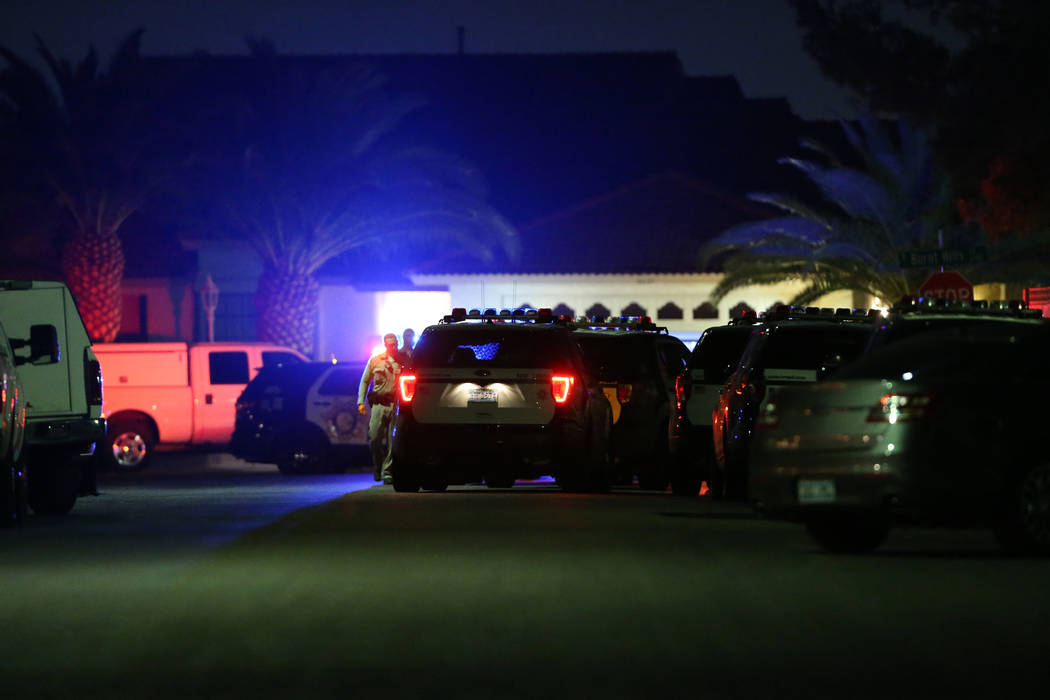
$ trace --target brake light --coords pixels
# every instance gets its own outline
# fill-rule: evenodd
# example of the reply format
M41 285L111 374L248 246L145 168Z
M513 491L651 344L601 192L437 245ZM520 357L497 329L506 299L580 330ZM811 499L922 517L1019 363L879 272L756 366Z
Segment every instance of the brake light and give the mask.
M690 378L685 375L678 375L675 379L675 395L677 406L680 410L685 405L689 398L692 389Z
M559 404L565 403L569 397L571 388L574 383L574 376L567 376L557 375L551 377L552 391L552 395L555 402Z
M633 391L633 384L629 383L619 383L617 386L617 399L620 404L630 402Z
M406 375L402 374L399 378L399 383L401 398L403 402L407 403L411 402L414 396L415 392L417 377L414 375Z
M88 359L86 356L84 360L85 382L85 391L87 404L93 406L103 404L103 381L100 362L96 359Z
M891 393L883 396L880 400L878 405L871 409L867 418L867 422L884 422L892 424L899 422L919 420L927 417L931 413L933 396L928 394L911 394Z

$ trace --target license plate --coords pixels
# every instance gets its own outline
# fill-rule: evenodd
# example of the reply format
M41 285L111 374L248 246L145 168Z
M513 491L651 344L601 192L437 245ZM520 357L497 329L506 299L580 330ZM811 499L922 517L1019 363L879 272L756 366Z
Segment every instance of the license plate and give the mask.
M474 389L469 391L468 396L468 403L472 403L497 404L497 393L495 390L485 389Z
M813 480L799 479L797 486L798 503L803 504L833 503L836 499L836 492L835 485L833 480Z

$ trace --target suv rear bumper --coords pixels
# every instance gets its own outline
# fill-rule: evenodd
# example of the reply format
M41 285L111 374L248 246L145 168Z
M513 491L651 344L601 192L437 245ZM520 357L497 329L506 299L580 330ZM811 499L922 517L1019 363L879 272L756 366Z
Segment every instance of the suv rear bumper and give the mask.
M517 461L529 463L555 461L582 449L586 444L587 435L584 427L571 421L556 419L547 424L535 425L471 424L421 424L409 414L402 412L395 419L393 442L393 455L399 462L422 466L452 460L458 463L474 464L492 461L504 462L511 456Z

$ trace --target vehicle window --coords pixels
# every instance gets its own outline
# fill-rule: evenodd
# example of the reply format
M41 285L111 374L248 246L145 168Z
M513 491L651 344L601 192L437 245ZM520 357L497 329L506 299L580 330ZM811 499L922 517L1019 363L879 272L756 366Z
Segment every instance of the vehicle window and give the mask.
M331 367L331 363L300 363L286 366L274 365L262 368L253 380L248 384L243 393L243 397L247 400L258 400L268 393L285 393L285 389L291 390L294 388L304 392L307 388L313 384L320 375ZM356 371L358 381L361 371ZM352 374L356 370L348 369Z
M971 327L996 326L1018 327L1026 324L1007 319L957 316L955 317L930 317L904 318L882 324L870 339L867 351L870 352L885 345L891 344L918 334L934 331L963 338Z
M534 331L523 329L508 329L477 327L465 327L424 333L414 349L413 362L416 367L497 367L516 368L539 367L549 368L560 364L571 368L575 363L571 342L566 334Z
M209 376L211 385L230 384L247 384L249 380L249 369L247 353L242 351L229 351L223 352L215 351L209 353Z
M781 326L771 332L761 359L761 364L766 368L793 369L817 369L830 364L837 366L850 361L859 356L868 339L870 328L865 326L839 325L829 323L826 328Z
M672 342L662 342L658 345L662 362L671 375L676 375L682 371L686 366L688 359L688 352L684 345L680 345Z
M642 348L637 343L628 343L629 338L613 335L598 335L576 334L574 337L581 350L585 364L590 372L594 373L600 381L614 381L633 380L645 369L646 361L645 357L637 351Z
M263 351L262 356L263 366L286 365L302 363L302 359L296 355L292 353L281 351Z
M708 331L703 334L694 349L689 361L690 368L704 370L704 381L708 383L724 383L737 366L751 335L751 327L739 327L715 332Z
M361 371L354 371L350 369L336 369L329 374L318 389L318 393L322 395L351 395L356 396L358 392L361 375Z
M1012 373L1015 368L1032 365L1035 358L1044 357L1050 345L1050 338L1045 331L1031 328L1017 328L1007 332L972 328L969 332L959 333L959 327L947 327L914 335L878 349L842 368L832 375L834 379L852 379L929 380L950 379L993 380Z

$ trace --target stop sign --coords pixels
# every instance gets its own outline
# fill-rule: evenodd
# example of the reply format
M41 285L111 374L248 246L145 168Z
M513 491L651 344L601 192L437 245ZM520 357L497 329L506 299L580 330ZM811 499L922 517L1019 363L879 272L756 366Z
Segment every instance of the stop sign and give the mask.
M919 290L919 296L951 300L972 300L974 294L973 285L963 276L956 272L938 272L930 275L928 279L923 283Z

